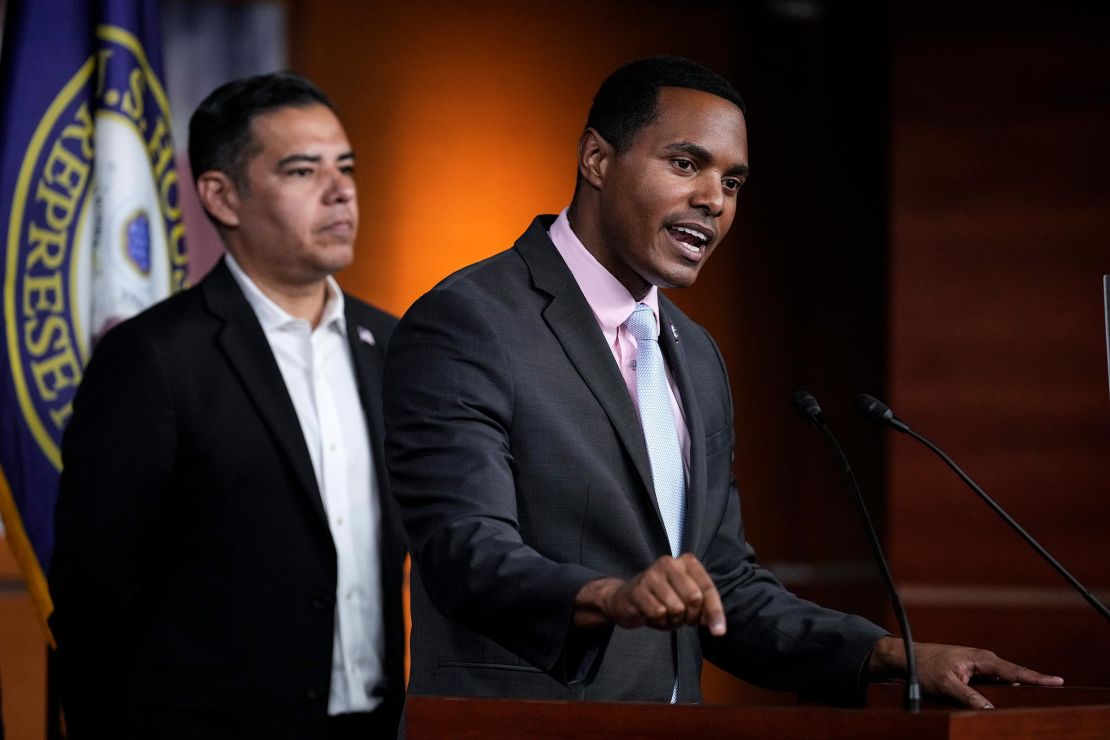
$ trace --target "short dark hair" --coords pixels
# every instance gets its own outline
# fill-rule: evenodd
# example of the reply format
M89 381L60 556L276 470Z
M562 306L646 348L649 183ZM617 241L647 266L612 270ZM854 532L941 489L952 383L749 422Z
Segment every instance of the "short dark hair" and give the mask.
M244 168L257 147L249 128L254 118L264 113L286 107L304 108L319 104L335 110L334 105L320 89L306 78L291 72L283 71L231 81L217 88L202 101L190 119L188 150L194 180L205 171L217 170L226 174L238 185L243 184Z
M746 105L731 83L706 67L685 58L669 56L657 56L633 61L622 66L605 79L595 96L587 118L586 127L595 129L619 153L627 151L637 133L658 116L657 105L660 87L674 87L691 89L710 93L731 102L746 114Z

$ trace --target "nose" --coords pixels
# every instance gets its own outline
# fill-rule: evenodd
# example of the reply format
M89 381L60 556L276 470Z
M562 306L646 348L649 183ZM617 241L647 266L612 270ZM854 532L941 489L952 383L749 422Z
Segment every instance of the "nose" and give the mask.
M336 168L330 174L330 179L324 195L327 203L345 203L354 200L356 193L355 183L353 178L349 173Z
M719 175L711 171L705 171L698 177L694 191L691 198L691 205L702 210L707 214L714 217L719 217L723 213L725 202L724 188Z

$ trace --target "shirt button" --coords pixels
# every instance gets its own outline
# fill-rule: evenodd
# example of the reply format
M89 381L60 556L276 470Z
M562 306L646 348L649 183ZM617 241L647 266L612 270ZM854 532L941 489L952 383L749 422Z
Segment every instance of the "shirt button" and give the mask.
M338 517L335 522L337 526L341 526L345 523L343 522L345 521L343 517Z

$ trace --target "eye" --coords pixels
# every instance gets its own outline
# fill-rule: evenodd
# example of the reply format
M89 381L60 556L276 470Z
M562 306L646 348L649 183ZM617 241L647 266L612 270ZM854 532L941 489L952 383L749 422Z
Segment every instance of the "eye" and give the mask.
M737 178L724 178L723 183L725 189L733 193L737 192L741 188L744 183L744 180Z
M310 177L314 172L312 168L306 167L296 167L286 171L286 174L290 176L299 178Z
M349 176L353 175L355 171L355 163L346 163L339 166L339 169L342 174Z
M683 158L671 159L672 164L681 171L691 173L696 171L696 167L693 161Z

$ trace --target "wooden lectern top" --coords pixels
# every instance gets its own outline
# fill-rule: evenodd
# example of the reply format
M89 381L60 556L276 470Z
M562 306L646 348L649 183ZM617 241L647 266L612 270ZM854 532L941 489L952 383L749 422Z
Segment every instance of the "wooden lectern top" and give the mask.
M839 709L811 706L777 707L530 701L447 698L411 696L407 701L407 737L411 740L450 738L485 740L511 739L630 738L672 740L700 735L767 740L793 740L797 738L859 740L886 738L921 740L996 738L1110 738L1110 689L1018 687L1006 685L976 687L999 708L982 712L934 705L913 716L901 710L901 687L895 684L873 686L867 697L872 706L860 709Z

